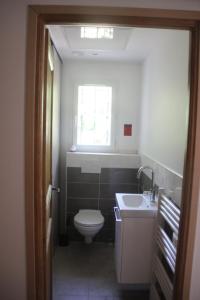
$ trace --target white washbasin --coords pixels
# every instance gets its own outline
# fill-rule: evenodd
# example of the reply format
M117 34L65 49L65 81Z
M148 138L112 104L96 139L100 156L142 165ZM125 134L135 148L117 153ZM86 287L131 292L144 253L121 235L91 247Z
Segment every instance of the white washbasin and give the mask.
M150 201L150 195L136 194L116 193L116 199L117 205L120 211L120 215L125 217L129 217L133 216L136 217L151 217L156 214L157 210L157 204Z
M122 200L126 206L131 207L138 207L142 205L144 200L143 197L143 195L139 194L122 194Z

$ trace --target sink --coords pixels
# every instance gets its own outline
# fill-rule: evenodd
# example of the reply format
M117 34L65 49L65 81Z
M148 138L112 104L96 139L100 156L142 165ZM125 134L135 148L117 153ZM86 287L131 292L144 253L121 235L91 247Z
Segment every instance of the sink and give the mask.
M117 193L116 194L116 200L118 208L119 208L121 217L151 217L156 214L157 210L157 204L150 201L150 195L137 194Z
M138 207L142 205L144 200L143 195L139 194L122 194L122 201L123 201L125 206L132 207Z

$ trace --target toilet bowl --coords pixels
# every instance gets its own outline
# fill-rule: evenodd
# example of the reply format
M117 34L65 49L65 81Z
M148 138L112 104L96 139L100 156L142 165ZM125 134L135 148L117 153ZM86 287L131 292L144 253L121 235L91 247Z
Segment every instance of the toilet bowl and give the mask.
M85 237L85 242L89 244L90 243L92 242L92 238L98 233L103 226L104 224L104 218L101 213L100 210L93 210L81 209L74 217L74 224L75 228L79 231L79 233Z

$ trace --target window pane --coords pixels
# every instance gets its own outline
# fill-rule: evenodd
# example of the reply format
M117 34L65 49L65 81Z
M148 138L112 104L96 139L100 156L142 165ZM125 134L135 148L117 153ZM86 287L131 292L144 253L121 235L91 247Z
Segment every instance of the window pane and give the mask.
M109 27L101 27L87 26L85 27L81 27L81 38L96 39L113 39L113 32L114 32L113 28Z
M90 38L94 39L97 38L97 27L81 27L81 38Z
M113 28L98 28L98 37L99 39L103 38L108 39L113 39Z
M77 145L110 145L111 129L111 116L112 94L112 87L102 86L79 86L78 91L78 109L77 132Z

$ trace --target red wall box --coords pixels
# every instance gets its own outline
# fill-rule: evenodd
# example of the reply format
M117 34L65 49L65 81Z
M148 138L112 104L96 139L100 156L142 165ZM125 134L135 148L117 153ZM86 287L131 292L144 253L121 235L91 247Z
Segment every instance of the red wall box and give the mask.
M124 124L124 136L132 136L132 124Z

